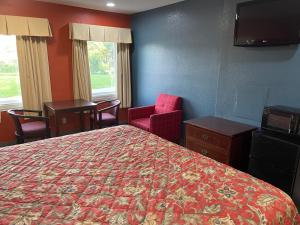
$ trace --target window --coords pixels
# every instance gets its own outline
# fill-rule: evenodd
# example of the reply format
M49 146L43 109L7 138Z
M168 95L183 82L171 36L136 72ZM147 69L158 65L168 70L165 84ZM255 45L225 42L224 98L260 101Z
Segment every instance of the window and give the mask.
M0 44L1 42L0 49L0 109L7 109L17 107L21 107L22 103L20 83L19 74L18 61L16 43L16 36L0 35Z
M116 59L116 44L109 42L96 42L88 41L88 52L90 71L92 91L93 98L94 100L106 98L115 98L117 89L116 87L117 83L116 76L117 71L116 66L117 66Z

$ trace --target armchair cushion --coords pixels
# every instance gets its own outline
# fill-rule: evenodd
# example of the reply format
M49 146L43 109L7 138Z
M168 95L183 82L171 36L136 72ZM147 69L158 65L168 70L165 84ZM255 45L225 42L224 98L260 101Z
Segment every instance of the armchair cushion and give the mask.
M160 94L156 102L155 108L155 112L156 114L165 113L181 109L181 98L179 97L166 94Z
M150 114L151 116L154 112L155 108L154 104L153 106L140 107L134 108L130 108L128 111L128 122L130 125L132 121L137 119L146 118L150 118Z
M142 118L138 119L131 121L131 125L133 125L134 126L142 129L148 131L150 130L150 118Z
M30 122L24 123L21 125L24 135L28 136L37 135L43 133L45 133L47 129L46 124L45 122L40 121L36 121L34 122Z

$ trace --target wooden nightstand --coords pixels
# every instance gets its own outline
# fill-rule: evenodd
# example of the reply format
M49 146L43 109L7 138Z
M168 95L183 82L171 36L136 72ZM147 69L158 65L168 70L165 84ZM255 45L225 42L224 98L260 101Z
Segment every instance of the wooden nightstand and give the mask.
M244 124L243 124L220 118L210 116L206 117L185 121L185 137L186 147L192 150L200 153L215 160L246 172L248 163L252 132L258 128Z

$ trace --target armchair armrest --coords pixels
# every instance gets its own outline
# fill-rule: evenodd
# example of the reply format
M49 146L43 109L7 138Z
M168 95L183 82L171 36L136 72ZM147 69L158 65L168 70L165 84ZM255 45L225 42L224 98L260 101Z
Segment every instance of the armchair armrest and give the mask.
M40 110L31 110L24 109L20 110L13 110L16 112L24 112L22 113L26 112L33 113L38 113L39 116L42 116L42 112L44 111Z
M150 132L154 133L155 134L168 140L178 142L180 138L180 134L182 118L182 114L183 114L182 110L178 110L171 112L167 113L157 114L151 115L150 120Z
M177 122L181 122L182 116L182 111L180 110L176 110L176 111L165 113L158 114L154 114L150 116L150 130L151 128L151 124L153 127L157 127L160 126L164 124L168 124Z
M141 118L148 118L154 113L155 107L153 104L152 106L140 107L134 108L130 108L128 111L128 119L129 125L132 120L133 120Z
M120 101L116 99L117 100L105 100L98 102L93 102L97 104L97 107L100 106L105 103L112 103L112 104L103 108L99 109L96 110L98 111L96 112L101 113L108 110L119 107L121 103Z
M21 116L17 116L21 118L31 119L39 121L42 121L49 122L49 118L48 117L40 116L33 116L19 115Z
M111 110L111 109L119 107L119 103L118 105L114 105L110 106L97 110L98 115L99 117L99 121L103 120L102 119L102 113L106 111ZM119 117L118 113L119 109L117 109L116 113L115 117L116 115L116 120L118 124L118 117Z
M106 107L98 110L97 109L98 113L102 113L103 112L114 108L118 106L115 105L111 105L113 106Z

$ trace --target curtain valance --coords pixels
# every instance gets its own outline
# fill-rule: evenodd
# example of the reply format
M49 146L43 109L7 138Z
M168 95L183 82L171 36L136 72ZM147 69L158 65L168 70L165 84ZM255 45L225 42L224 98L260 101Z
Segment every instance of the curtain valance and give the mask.
M93 41L106 42L127 43L127 44L132 43L132 41L131 30L127 28L121 28L111 27L92 25L87 24L71 23L70 26L70 39L76 40Z
M0 34L4 35L8 35L29 36L50 37L52 36L52 34L50 26L48 19L40 18L26 17L14 16L0 15Z

